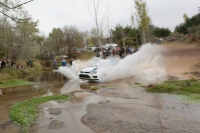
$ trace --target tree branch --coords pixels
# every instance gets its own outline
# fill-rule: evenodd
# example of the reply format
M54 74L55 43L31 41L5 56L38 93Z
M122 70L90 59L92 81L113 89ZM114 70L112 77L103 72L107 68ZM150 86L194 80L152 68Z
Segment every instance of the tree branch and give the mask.
M6 16L10 18L14 21L18 23L21 19L23 21L24 19L26 21L30 19L31 18L19 19L21 18L14 18L8 15L1 11L0 12L1 13Z
M10 9L14 9L19 7L23 5L33 1L34 0L29 0L31 1L28 1L13 7L9 7L9 6L1 2L0 3L0 4L5 6L6 7Z

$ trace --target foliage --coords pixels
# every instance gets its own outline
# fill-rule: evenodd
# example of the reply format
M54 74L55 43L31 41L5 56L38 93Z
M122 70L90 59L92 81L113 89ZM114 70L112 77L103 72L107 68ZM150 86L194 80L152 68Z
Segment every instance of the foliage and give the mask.
M195 79L192 79L190 80L171 81L167 81L163 83L154 85L153 86L149 86L147 90L149 92L150 92L157 93L155 92L162 93L171 93L184 95L193 96L195 95L196 99L196 100L200 100L200 85L200 81ZM199 96L199 99L196 98L198 98Z
M187 34L191 32L188 31L188 27L189 28L193 26L193 28L196 27L198 27L200 23L200 14L197 14L193 16L194 17L188 18L188 17L183 19L185 19L185 22L180 24L181 25L179 25L175 27L175 31L180 33Z
M66 26L63 28L64 38L64 42L63 42L65 47L67 47L66 51L68 55L69 58L76 58L74 57L76 49L80 47L83 47L84 43L83 37L81 32L80 32L76 26Z
M151 23L151 19L148 14L146 3L147 2L144 2L140 0L134 0L135 4L136 14L136 19L139 27L141 28L141 32L143 37L143 43L147 42L146 41L145 34L145 32L147 32L149 31L149 27Z
M16 34L16 38L18 38L19 39L15 40L15 46L16 44L17 48L15 48L15 55L12 55L16 58L20 58L24 59L28 57L29 57L29 58L33 56L33 54L30 48L32 47L30 46L36 45L36 41L35 38L37 37L37 33L40 31L37 29L38 23L38 21L35 22L30 20L25 23L20 23L16 25L15 34Z
M11 1L13 0L3 0L2 2L1 0L0 7L1 11L0 13L4 18L4 20L7 20L8 18L13 22L17 23L21 23L25 22L30 18L21 18L23 17L22 14L21 10L23 9L23 5L24 5L34 0L27 1L22 3L21 2L20 0ZM2 29L7 29L4 27L4 26L0 28Z
M187 29L189 34L193 35L192 36L192 38L195 42L195 40L200 40L200 24L197 26L192 26L187 28L189 29Z
M136 42L136 37L140 39L140 35L135 33L138 32L136 33L140 32L136 29L135 28L131 28L131 26L129 26L123 27L119 24L115 26L115 29L111 29L111 30L113 37L113 42L119 45L120 46L124 45L123 44L123 37L125 41L126 46L127 45L130 46L137 45ZM123 35L122 33L123 30Z
M33 124L35 119L38 115L37 110L35 108L37 105L42 103L54 100L57 101L61 101L66 100L70 97L67 95L52 95L54 96L49 96L36 98L29 100L18 103L13 105L10 109L10 117L14 123L15 122L17 124L22 126L23 128L23 132L29 133L28 132L28 128L29 128L31 124Z
M63 31L59 28L53 28L52 32L49 34L49 39L51 40L52 46L51 46L53 49L57 54L57 55L61 55L61 52L64 47L63 42L64 37L63 39L64 36Z
M38 21L34 22L29 16L27 11L23 9L23 4L16 8L12 9L8 7L13 7L22 3L18 0L14 1L8 0L4 1L2 1L0 7L2 9L1 12L5 13L4 15L0 16L0 27L4 28L0 28L1 32L0 33L0 51L4 51L4 56L17 59L20 58L28 58L33 56L33 54L30 48L35 42L35 40L34 39L39 30L36 28L37 26ZM20 18L29 18L23 21L23 19L17 19Z
M39 60L35 60L33 64L35 66L31 68L26 66L25 60L17 60L17 63L23 66L23 69L19 70L20 69L12 68L12 69L7 67L5 68L0 69L0 87L3 88L11 87L15 86L19 86L23 85L32 84L32 83L25 80L26 77L30 75L44 71L49 71L53 69L50 67L46 67L42 66L40 61Z
M167 28L156 28L153 30L153 34L157 37L163 37L161 38L167 37L171 34L170 30Z
M90 36L87 40L89 45L91 46L95 46L99 47L99 39L101 43L104 44L106 43L104 38L103 37L103 33L101 32L98 34L97 30L93 28L90 32Z
M182 34L187 34L188 33L187 30L187 26L186 28L185 24L181 24L175 27L175 32L184 33Z

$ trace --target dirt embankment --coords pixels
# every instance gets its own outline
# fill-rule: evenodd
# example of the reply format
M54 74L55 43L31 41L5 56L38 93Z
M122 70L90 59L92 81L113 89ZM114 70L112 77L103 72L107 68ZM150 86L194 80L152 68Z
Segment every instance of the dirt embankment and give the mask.
M180 78L181 79L196 78L200 77L196 74L200 72L200 67L196 64L199 64L200 62L200 47L196 45L184 45L173 43L169 44L166 44L162 45L166 50L165 54L164 52L163 54L164 58L163 63L165 64L166 70L169 75L172 75Z

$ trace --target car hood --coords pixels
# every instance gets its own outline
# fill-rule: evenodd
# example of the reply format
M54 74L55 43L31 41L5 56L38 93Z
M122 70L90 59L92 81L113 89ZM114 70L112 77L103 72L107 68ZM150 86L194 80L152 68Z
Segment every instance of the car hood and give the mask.
M82 68L81 72L90 72L92 70L98 68L96 67L88 67L83 69Z

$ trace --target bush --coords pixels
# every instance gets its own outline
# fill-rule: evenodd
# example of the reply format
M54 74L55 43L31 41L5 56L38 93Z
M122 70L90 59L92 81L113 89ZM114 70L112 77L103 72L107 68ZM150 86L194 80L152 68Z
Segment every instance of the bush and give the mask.
M50 60L43 60L42 62L41 60L41 65L47 67L51 67L52 63L52 61Z

